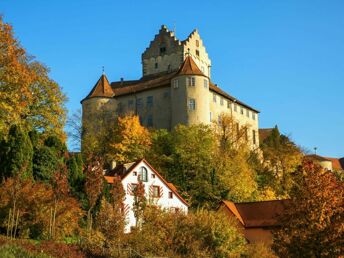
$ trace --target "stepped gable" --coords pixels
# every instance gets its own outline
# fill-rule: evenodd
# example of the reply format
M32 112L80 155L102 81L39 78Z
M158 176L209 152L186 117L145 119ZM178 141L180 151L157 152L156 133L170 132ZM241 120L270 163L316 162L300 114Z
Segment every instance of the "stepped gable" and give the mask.
M110 98L114 96L114 93L107 78L105 74L102 74L101 76L94 86L91 91L85 99L86 99L94 97L106 97ZM82 99L81 103L83 101Z
M176 74L176 76L183 75L198 75L207 77L198 67L196 63L195 63L193 59L190 55L186 57L183 63L180 68Z
M188 46L190 41L195 37L199 40L200 44L200 47L204 48L205 54L207 59L208 57L209 59L209 56L207 52L204 43L203 45L203 41L199 34L199 33L197 29L194 29L185 40L181 41L181 43L184 47L186 50Z
M166 27L166 25L162 25L160 29L158 34L155 35L154 40L151 41L149 45L145 50L142 55L143 60L144 59L151 56L158 56L161 54L156 50L160 49L158 47L161 42L165 42L168 46L173 46L176 48L178 48L182 46L181 42L176 38L175 34ZM170 54L168 52L170 48L167 48L167 50L166 54Z

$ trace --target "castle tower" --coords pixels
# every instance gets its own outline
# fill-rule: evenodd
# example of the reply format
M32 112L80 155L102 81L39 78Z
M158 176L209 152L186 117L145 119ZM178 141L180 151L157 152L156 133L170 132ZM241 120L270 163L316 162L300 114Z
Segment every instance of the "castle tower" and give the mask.
M109 82L105 74L102 74L88 95L81 101L82 107L82 123L86 133L92 133L97 132L98 128L96 127L102 127L102 120L106 120L110 117L114 117L116 105L115 104L116 100L113 98L114 94Z
M174 77L171 81L171 129L178 124L182 124L189 125L203 123L207 124L210 123L209 94L209 78L200 70L191 56L192 55L187 55L186 59Z

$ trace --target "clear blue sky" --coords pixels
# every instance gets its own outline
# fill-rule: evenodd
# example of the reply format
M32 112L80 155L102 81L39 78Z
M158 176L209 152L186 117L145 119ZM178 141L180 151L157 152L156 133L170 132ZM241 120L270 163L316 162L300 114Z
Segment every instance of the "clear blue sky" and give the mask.
M4 16L5 20L13 25L17 36L25 48L40 61L51 67L51 77L61 85L69 100L67 104L68 110L72 112L80 108L80 100L85 97L101 74L101 67L105 66L106 74L111 82L123 77L127 79L135 79L141 76L141 54L158 31L162 23L172 29L175 23L177 38L184 39L194 28L198 28L212 62L212 80L229 93L261 111L260 120L260 128L272 127L277 124L282 132L291 136L296 143L311 150L317 145L319 154L327 156L344 157L344 0L307 0L203 1L89 1L83 0L33 1L0 0L0 11Z

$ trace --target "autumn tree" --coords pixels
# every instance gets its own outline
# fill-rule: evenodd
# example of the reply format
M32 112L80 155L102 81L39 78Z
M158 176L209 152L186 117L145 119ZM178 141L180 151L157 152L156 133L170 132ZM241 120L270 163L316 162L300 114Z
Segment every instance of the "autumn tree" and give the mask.
M288 197L289 192L293 185L292 174L301 163L302 157L302 153L299 147L294 143L286 136L280 133L276 126L271 132L269 136L261 143L261 148L263 155L265 167L263 171L261 171L260 175L262 178L264 184L273 188L279 196L284 197Z
M256 174L249 161L251 157L257 151L251 149L251 146L248 141L249 141L247 134L249 129L249 125L239 126L239 122L234 119L231 115L222 113L217 124L216 122L213 126L218 146L214 152L212 162L213 162L214 170L217 175L219 183L219 187L222 192L222 196L227 199L234 201L246 201L254 199L253 194L257 191Z
M274 233L274 242L273 247L277 254L282 257L338 257L344 253L343 242L343 222L342 217L344 210L344 185L342 181L337 180L334 174L328 171L324 171L321 167L309 161L305 160L302 165L297 171L297 183L291 192L292 200L289 206L281 218L282 228Z
M126 115L128 116L118 117L115 123L113 131L111 133L110 148L110 152L108 153L108 157L110 160L113 159L120 163L131 162L138 159L143 158L146 152L151 144L150 135L148 130L140 124L139 117L135 115Z
M65 109L64 104L66 97L62 92L58 84L49 78L49 69L39 62L35 61L33 57L28 55L25 50L14 36L12 27L0 17L0 131L8 131L12 124L16 124L21 126L28 131L35 129L49 133L53 133L64 139L64 134L63 130L65 119Z
M136 230L131 233L129 237L129 241L130 245L141 254L147 256L188 257L238 257L245 252L245 239L237 226L236 221L230 220L222 215L215 212L204 210L199 210L194 213L190 213L186 215L182 213L174 213L166 211L162 211L154 207L148 207L144 213L144 220L142 224L142 230Z
M103 186L103 162L101 158L97 157L90 157L87 162L86 169L85 189L86 195L88 199L87 223L87 229L89 233L92 229L93 218L92 215L92 211L96 204L102 192Z

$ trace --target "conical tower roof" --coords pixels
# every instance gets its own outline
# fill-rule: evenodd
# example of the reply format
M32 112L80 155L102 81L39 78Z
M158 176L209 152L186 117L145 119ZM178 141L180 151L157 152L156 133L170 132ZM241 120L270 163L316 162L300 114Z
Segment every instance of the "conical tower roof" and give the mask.
M206 76L198 67L196 63L195 63L193 59L189 54L184 61L180 68L176 74L176 76L183 75L195 75Z
M86 98L97 97L113 97L114 94L109 82L105 74L102 74L101 76L94 86L91 91Z

